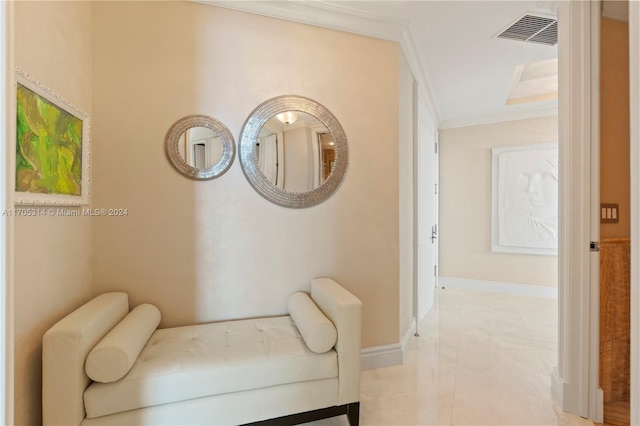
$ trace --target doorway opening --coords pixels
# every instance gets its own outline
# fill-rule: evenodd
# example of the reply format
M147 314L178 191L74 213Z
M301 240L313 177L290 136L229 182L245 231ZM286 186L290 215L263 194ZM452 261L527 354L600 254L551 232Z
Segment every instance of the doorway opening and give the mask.
M598 152L598 108L596 104L599 96L597 58L598 22L600 14L598 2L581 3L567 2L559 5L560 39L558 55L559 59L559 107L557 131L559 147L559 213L558 288L558 358L551 379L554 398L563 410L598 421L602 421L602 393L598 388L598 293L599 289L597 252L590 250L590 241L598 241L599 207L592 202L597 199L598 177L593 173ZM488 228L485 223L484 228L478 227L467 229L468 233L481 232ZM460 205L451 211L454 216L469 206ZM444 256L440 255L440 270L445 271ZM443 220L440 235L446 239ZM440 146L446 143L441 132ZM440 276L440 286L446 284ZM445 183L442 178L443 193Z
M630 219L629 108L629 25L623 16L613 15L605 3L601 19L600 80L601 84L600 97L600 211L600 333L599 381L603 391L604 424L617 425L630 424L630 292Z

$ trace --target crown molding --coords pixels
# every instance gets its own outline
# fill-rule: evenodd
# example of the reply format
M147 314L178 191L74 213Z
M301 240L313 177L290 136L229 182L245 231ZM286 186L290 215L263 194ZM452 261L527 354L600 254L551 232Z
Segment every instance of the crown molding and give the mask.
M197 0L197 2L239 11L245 12L327 28L362 35L394 41L400 41L402 33L409 23L401 20L392 20L382 16L352 9L347 7L316 1L303 0L299 1L245 1L223 0Z
M426 100L437 124L440 120L439 110L428 75L427 69L417 47L412 27L408 21L391 19L387 17L320 1L297 1L293 0L283 1L244 1L222 0L197 0L197 2L214 6L312 25L335 30L392 41L399 43L404 54L421 93Z
M447 120L440 121L439 129L449 129L474 126L529 119L556 116L558 115L558 107L552 107L531 111L527 111L507 112L470 117L461 119Z
M413 75L418 85L418 89L422 98L426 99L428 107L433 116L437 128L441 120L441 116L426 66L416 42L412 26L408 25L403 32L400 44Z

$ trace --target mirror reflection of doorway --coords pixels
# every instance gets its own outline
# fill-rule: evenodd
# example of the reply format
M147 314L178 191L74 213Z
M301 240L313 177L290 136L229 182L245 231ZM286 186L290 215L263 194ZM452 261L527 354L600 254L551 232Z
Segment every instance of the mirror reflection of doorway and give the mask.
M206 155L205 148L205 144L203 143L193 144L193 150L194 166L199 169L205 168Z
M283 140L283 131L271 126L265 125L259 135L257 145L258 164L260 170L266 177L271 184L284 190L284 162L280 159L284 158L284 145L281 141ZM281 167L281 161L283 162Z
M218 134L210 128L197 126L189 129L180 136L179 145L179 151L185 162L196 169L203 170L214 166L221 160L223 152L223 143Z
M321 167L319 168L320 174L320 185L328 178L335 163L336 157L335 144L330 133L318 133L318 147Z
M317 188L326 181L334 169L337 158L335 141L330 131L315 117L305 113L298 112L296 122L283 123L276 117L272 118L264 125L259 134L257 144L258 165L260 170L272 185L291 192L306 192Z

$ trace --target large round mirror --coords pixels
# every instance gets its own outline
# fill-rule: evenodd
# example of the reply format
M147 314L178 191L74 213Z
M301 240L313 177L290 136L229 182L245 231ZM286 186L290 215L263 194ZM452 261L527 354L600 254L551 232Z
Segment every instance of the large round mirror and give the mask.
M280 96L264 102L253 111L242 128L239 148L241 165L248 180L258 193L270 201L285 207L298 208L310 207L320 203L330 197L339 187L345 176L348 163L348 149L346 136L339 122L325 107L310 99L297 96Z
M209 180L220 176L226 172L231 165L235 156L235 142L229 130L221 123L212 117L204 115L190 115L179 120L173 124L167 133L165 140L165 150L168 158L173 167L182 175L195 180Z

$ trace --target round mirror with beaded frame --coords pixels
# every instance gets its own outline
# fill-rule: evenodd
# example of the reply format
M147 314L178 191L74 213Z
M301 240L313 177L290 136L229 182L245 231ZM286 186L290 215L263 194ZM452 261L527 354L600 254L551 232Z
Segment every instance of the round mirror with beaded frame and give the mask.
M247 119L242 128L239 140L239 156L242 169L247 179L251 185L261 196L275 204L289 208L305 208L314 206L321 203L331 197L337 190L345 178L348 166L348 145L345 133L338 120L327 108L315 101L306 97L291 95L285 95L272 98L264 102L254 109ZM261 132L266 124L275 117L284 113L303 113L317 119L327 131L331 135L333 150L329 173L318 185L307 190L299 191L293 191L275 183L266 176L260 166L259 155L260 145L259 141ZM310 143L311 149L316 149L314 144Z
M210 180L221 176L230 168L235 157L235 142L233 136L227 127L215 118L205 115L190 115L180 119L173 124L168 131L165 138L165 150L168 160L177 172L190 179L197 180ZM185 135L189 134L190 130L200 128L210 130L212 138L220 145L216 150L206 148L204 143L199 144L202 148L203 157L211 151L218 151L214 161L201 160L196 163L195 156L190 156L188 151L190 147L182 146L187 143Z

